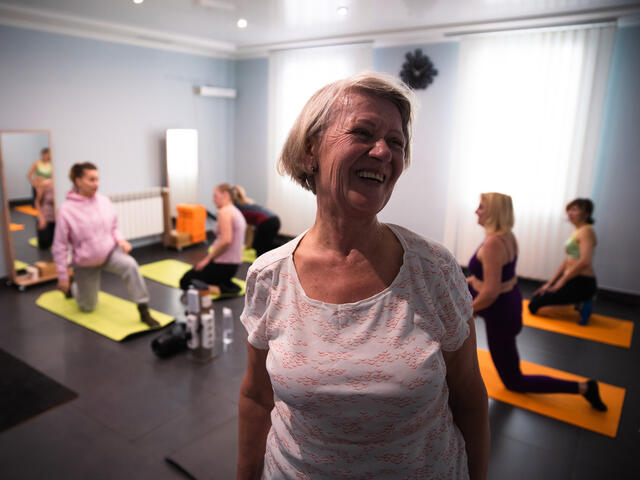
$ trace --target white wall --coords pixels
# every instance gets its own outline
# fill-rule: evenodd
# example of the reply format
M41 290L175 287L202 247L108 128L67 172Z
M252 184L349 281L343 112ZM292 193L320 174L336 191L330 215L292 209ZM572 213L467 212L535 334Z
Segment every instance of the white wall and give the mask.
M407 52L419 48L430 58L438 72L432 84L424 90L417 90L416 95L419 105L413 130L412 155L412 162L410 166L399 179L391 199L379 216L381 220L402 225L422 235L442 243L443 238L449 170L449 154L457 78L458 44L453 42L412 46L406 46L374 49L374 69L396 75L401 71Z

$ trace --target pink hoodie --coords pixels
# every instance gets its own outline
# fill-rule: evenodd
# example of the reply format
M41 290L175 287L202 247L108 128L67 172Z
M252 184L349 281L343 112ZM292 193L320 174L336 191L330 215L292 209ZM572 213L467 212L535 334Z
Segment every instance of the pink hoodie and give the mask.
M70 190L67 194L66 200L59 209L56 225L52 251L58 274L59 280L68 279L67 264L69 248L72 252L72 264L80 266L96 266L102 264L119 241L124 239L118 228L117 214L111 202L107 197L97 193L91 199Z

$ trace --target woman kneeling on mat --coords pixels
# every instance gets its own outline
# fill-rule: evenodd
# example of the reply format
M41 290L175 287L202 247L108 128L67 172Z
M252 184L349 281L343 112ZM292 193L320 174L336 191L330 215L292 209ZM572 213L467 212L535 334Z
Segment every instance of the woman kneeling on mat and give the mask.
M243 187L238 185L233 188L233 203L242 213L247 223L255 227L255 233L252 245L258 256L276 247L274 241L280 228L281 223L279 217L274 213L266 208L256 204L253 200L247 197Z
M600 398L598 384L594 379L584 382L567 381L546 376L530 375L523 375L520 368L520 361L515 338L522 328L522 297L515 274L518 249L517 241L511 230L514 223L514 217L511 197L500 193L486 193L481 195L479 206L476 211L478 222L485 230L485 240L470 260L468 268L471 274L467 279L469 289L474 299L472 304L474 313L484 318L488 343L491 356L499 376L507 389L523 393L580 393L589 401L593 408L604 412L607 408Z
M566 211L569 221L574 225L575 229L565 244L566 257L553 277L541 287L534 292L533 297L529 305L529 309L532 314L536 314L540 308L552 305L558 305L575 304L590 301L596 293L597 285L592 264L596 243L596 236L592 226L594 222L592 215L594 206L591 200L584 198L578 198L567 204ZM581 324L586 324L589 318L590 311L581 311L582 320ZM540 313L544 313L544 309Z
M128 254L131 249L130 243L124 239L118 228L117 215L110 200L105 196L97 193L99 178L97 168L93 163L86 162L72 165L69 176L74 188L66 195L66 200L59 209L52 251L58 274L58 288L69 297L73 296L81 310L87 312L94 310L97 304L101 273L104 270L121 276L127 287L130 299L137 303L141 321L152 327L156 327L160 324L150 316L147 304L149 295L135 259ZM69 249L72 253L73 279L69 279L67 262Z
M231 281L242 261L242 253L246 227L246 222L241 212L232 203L232 186L226 183L218 185L214 190L213 200L218 210L218 222L214 232L216 237L209 253L181 278L180 283L181 289L187 291L193 279L201 280L210 285L210 292L216 294L233 294L239 291L240 287Z

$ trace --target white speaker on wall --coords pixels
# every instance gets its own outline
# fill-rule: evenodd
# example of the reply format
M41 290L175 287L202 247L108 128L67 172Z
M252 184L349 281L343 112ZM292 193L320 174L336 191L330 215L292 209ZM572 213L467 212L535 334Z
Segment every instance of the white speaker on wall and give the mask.
M194 87L194 90L197 95L209 97L230 98L236 98L236 89L216 87L212 86L203 85Z

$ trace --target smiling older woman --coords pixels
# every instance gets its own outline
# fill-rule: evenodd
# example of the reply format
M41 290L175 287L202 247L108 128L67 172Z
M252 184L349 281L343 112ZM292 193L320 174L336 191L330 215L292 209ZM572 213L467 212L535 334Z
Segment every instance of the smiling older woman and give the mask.
M481 479L486 477L489 437L486 391L478 369L471 301L462 272L452 255L443 247L401 227L378 222L377 214L386 204L402 171L408 166L413 94L403 83L385 75L366 73L327 85L309 100L287 138L278 167L316 195L317 211L315 225L291 242L260 257L248 272L246 304L241 319L249 334L247 368L240 394L238 478L294 479L413 478Z

